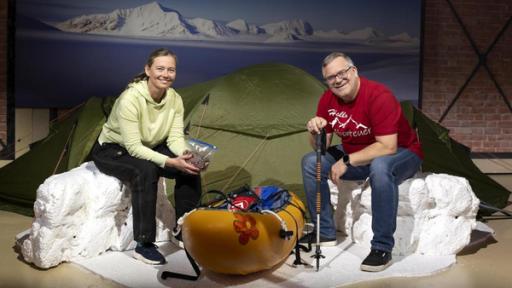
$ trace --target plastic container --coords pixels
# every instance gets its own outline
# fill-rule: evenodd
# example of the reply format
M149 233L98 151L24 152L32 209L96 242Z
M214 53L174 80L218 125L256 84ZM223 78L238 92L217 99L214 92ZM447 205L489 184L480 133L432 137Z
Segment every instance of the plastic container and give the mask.
M200 169L206 169L206 163L210 162L212 156L217 150L217 146L202 141L194 138L187 139L188 148L189 152L194 156L187 161Z

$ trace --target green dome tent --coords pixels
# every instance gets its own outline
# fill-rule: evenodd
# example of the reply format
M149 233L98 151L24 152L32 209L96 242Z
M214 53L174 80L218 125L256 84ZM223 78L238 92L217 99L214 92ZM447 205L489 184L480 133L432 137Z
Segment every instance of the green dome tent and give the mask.
M476 196L483 202L495 208L503 208L507 205L510 191L479 170L470 157L470 148L449 137L449 130L429 118L409 102L402 102L402 108L411 125L416 128L425 156L422 166L423 172L444 173L454 175L466 178L469 182ZM486 211L480 210L479 213L483 215L492 214L492 209Z
M202 94L201 105L195 106L188 118L190 136L216 145L219 149L213 157L211 164L203 177L205 189L215 189L225 191L230 191L246 184L254 186L273 184L283 186L294 191L303 191L300 167L301 156L311 150L308 143L304 124L315 112L319 95L326 89L321 82L305 72L295 67L282 64L261 64L242 69L211 83L208 88L196 93L194 87L180 92L185 99L188 94Z
M314 115L320 94L326 89L322 83L304 71L286 64L261 64L244 68L223 77L177 90L183 99L189 136L216 145L218 149L208 169L203 175L203 190L216 190L230 191L245 184L253 186L270 184L282 186L303 196L300 163L302 156L310 151L305 128L306 121ZM9 210L29 215L33 214L32 208L38 186L49 176L69 170L84 162L99 133L115 98L100 99L92 98L62 121L51 125L49 135L31 147L31 151L0 169L0 209ZM477 169L469 157L469 149L448 137L448 130L428 118L409 103L401 103L412 125L416 127L426 155L423 167L424 172L447 173L464 177L469 180L476 195L483 201L500 208L505 207L510 192Z

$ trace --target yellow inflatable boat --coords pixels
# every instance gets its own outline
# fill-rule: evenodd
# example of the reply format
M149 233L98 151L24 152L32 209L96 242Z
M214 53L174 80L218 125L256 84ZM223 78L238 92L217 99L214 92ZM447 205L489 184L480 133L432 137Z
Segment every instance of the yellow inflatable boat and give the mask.
M276 265L283 262L290 254L298 239L303 234L305 206L294 193L289 192L290 196L289 201L279 210L262 210L258 212L231 211L227 209L199 208L184 216L181 229L184 245L189 254L204 268L218 273L243 275L271 268Z

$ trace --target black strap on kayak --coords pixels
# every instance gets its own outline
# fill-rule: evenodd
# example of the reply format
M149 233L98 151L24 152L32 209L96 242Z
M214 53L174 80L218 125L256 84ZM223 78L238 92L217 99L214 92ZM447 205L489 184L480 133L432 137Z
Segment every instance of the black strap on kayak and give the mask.
M168 278L175 278L192 281L196 281L199 279L201 272L199 267L195 261L185 248L184 248L187 257L196 274L195 276L191 275L184 274L168 271L163 271L160 277L164 280Z
M300 250L304 251L305 252L310 252L312 248L311 243L312 242L308 242L308 245L306 246L300 243L300 239L302 239L302 237L300 237L297 241L295 246L296 252L295 251L296 257L295 263L296 261L298 264L302 264L303 263L299 263L300 255ZM306 213L302 208L295 204L289 201L288 204L291 205L299 210L302 214L303 219L305 220L306 218ZM296 222L295 218L291 217L295 220ZM299 237L299 235L295 235L298 237ZM307 235L303 236L306 237ZM298 232L298 227L297 230Z
M229 202L229 200L227 196L222 192L218 190L211 190L204 193L203 193L197 206L197 208L206 207L214 207L219 205L225 202ZM206 203L203 203L203 198L206 196L211 196L209 195L214 195L221 196L216 199L214 199Z
M301 256L300 254L300 250L307 252L311 251L311 245L308 251L306 246L304 246L300 244L300 239L298 233L299 232L297 220L295 218L289 211L285 210L282 210L285 212L292 218L295 224L297 234L296 232L295 234L296 242L294 250L295 250L293 253L293 251L289 254L295 254L295 259L293 263L295 265L302 265L306 266L310 264L303 261ZM299 210L300 211L303 218L305 221L305 211L304 211L297 205L288 200L287 204L292 206Z
M217 190L212 190L208 191L202 195L198 204L196 208L213 208L228 209L232 206L235 206L233 202L235 201L238 196L245 196L254 199L254 202L249 206L243 209L237 207L238 210L246 212L251 211L257 212L256 211L261 201L261 199L247 184L239 188L226 194L221 191ZM210 196L213 195L217 196L216 199L210 201L204 204L203 198L206 196Z

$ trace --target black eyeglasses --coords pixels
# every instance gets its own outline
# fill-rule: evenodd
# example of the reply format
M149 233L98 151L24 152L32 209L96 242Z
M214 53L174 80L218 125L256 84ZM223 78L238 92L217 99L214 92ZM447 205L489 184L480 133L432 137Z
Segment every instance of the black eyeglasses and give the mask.
M331 83L335 82L337 78L343 78L347 76L348 71L352 68L356 66L349 66L345 69L340 71L334 75L331 75L325 78L325 80L327 83Z

